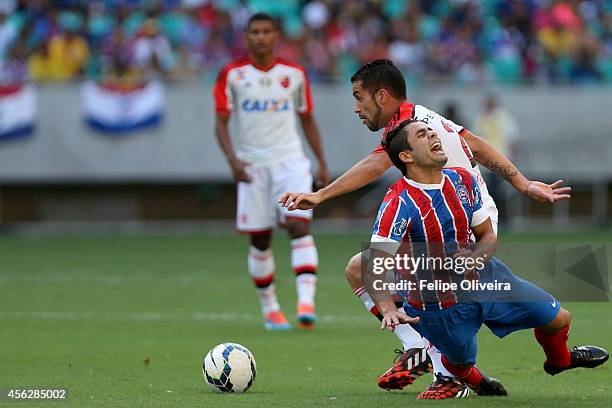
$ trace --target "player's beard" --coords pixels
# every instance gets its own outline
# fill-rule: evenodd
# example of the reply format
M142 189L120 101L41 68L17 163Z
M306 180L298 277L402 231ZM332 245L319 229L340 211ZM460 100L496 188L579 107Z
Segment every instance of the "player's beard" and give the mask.
M368 128L372 131L377 131L383 126L380 126L380 119L382 111L381 107L377 102L375 98L372 98L372 101L376 109L372 119L368 125Z

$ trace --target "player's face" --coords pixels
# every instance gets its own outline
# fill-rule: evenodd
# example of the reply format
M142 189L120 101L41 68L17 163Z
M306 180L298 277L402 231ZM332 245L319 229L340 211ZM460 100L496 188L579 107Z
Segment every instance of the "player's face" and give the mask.
M415 165L422 167L427 167L442 168L446 163L448 159L442 148L441 142L436 132L429 128L423 122L416 122L408 126L408 141L412 149L409 153Z
M354 110L355 112L366 126L372 131L378 131L385 125L380 123L381 119L382 108L376 101L373 95L368 92L361 87L361 81L355 81L352 86L353 96L355 100L355 105Z
M278 36L278 31L271 21L263 20L258 21L253 21L249 27L246 34L246 41L248 49L255 55L266 55L273 52Z

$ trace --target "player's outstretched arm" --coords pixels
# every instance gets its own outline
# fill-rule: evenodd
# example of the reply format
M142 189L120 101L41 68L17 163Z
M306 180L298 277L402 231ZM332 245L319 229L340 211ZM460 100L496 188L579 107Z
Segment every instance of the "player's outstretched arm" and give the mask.
M236 182L250 182L251 180L249 175L247 174L246 169L247 164L238 159L235 154L231 141L229 130L229 115L223 114L217 114L215 126L215 131L218 143L224 154L231 168L234 178Z
M279 201L282 205L290 210L301 209L310 209L315 207L321 203L330 199L358 189L378 179L393 164L386 153L373 153L368 156L359 162L350 169L327 186L319 190L315 193L287 192L280 197Z
M318 173L315 182L318 189L329 184L331 178L330 177L326 161L324 155L319 130L313 115L309 114L307 115L300 115L300 122L305 136L314 154L318 161Z
M553 203L570 198L571 187L567 186L563 186L563 180L559 180L552 184L548 184L538 181L527 179L517 168L512 162L487 141L467 130L463 136L472 151L477 162L505 179L519 192L537 201Z

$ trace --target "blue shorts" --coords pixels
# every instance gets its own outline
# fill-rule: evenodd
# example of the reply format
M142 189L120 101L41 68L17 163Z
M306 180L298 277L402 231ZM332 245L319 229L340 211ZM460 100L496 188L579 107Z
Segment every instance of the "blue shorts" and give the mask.
M499 259L493 258L481 273L481 282L493 279L510 283L512 288L511 293L502 293L495 299L477 300L465 303L458 303L445 309L433 310L419 310L408 304L403 305L407 314L414 317L420 317L420 321L413 326L420 334L434 344L449 361L458 365L476 364L477 342L477 334L483 323L498 337L504 337L514 331L545 326L555 318L561 305L554 297L535 285L512 274L510 270Z

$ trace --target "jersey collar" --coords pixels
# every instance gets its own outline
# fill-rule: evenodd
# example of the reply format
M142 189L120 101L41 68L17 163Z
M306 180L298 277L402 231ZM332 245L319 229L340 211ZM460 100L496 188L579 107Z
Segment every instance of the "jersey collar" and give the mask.
M441 182L437 184L427 184L419 183L404 176L403 178L407 184L420 189L426 190L441 189L445 181L445 178L444 173Z
M401 121L414 118L414 104L406 100L404 100L398 109L399 117Z
M415 105L407 100L404 100L397 109L393 117L386 126L383 135L383 140L386 136L386 135L402 122L406 120L414 118L414 111Z
M273 61L270 65L266 66L262 66L255 63L255 61L250 57L252 56L248 55L247 58L251 65L252 65L257 69L264 72L268 72L270 70L277 64L278 60L279 59L275 57Z

